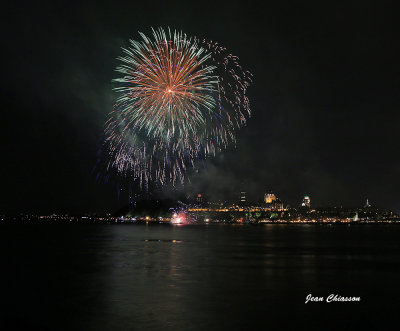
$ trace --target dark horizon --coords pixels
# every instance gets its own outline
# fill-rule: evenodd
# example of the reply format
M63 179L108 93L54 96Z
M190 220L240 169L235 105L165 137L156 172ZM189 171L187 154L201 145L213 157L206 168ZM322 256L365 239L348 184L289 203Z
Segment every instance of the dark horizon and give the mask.
M229 49L232 54L239 56L241 65L253 73L255 81L248 91L252 114L245 127L238 133L236 146L199 165L199 172L189 172L191 184L186 185L185 192L206 193L215 199L225 197L232 201L243 188L253 199L271 190L287 203L297 205L305 194L310 195L313 205L362 206L367 198L373 205L400 212L400 160L399 99L397 93L398 56L395 50L395 12L391 2L350 1L345 4L332 4L310 1L306 3L267 3L261 8L251 4L213 3L212 8L206 4L194 5L170 2L166 7L155 7L150 3L119 5L112 3L91 5L71 2L37 6L31 3L19 2L17 6L8 5L3 23L5 49L4 76L2 83L4 99L0 149L2 178L1 187L0 213L111 212L128 203L128 191L117 193L117 185L96 182L96 175L93 171L102 140L104 124L116 98L111 81L118 76L114 71L123 46L127 46L128 38L139 39L138 30L149 35L151 27L169 27L183 31L189 35L215 40ZM171 191L166 188L163 194L168 197Z

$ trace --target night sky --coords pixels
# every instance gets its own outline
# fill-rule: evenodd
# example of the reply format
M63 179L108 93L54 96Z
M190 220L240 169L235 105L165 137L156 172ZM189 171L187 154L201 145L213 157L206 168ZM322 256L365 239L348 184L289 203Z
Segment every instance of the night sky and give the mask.
M255 82L248 90L253 115L239 134L237 146L219 155L192 177L192 185L185 190L208 193L212 197L233 199L243 187L252 199L258 199L270 189L284 201L296 206L304 194L309 194L313 205L361 206L367 197L373 205L400 211L399 55L395 23L395 12L391 2L347 1L342 3L321 1L307 2L275 1L259 6L248 0L236 5L229 2L167 2L138 1L83 4L70 2L49 5L18 2L3 10L2 31L2 91L0 213L33 212L41 213L62 212L111 212L128 202L124 194L118 197L116 186L96 183L92 171L102 139L104 124L116 98L111 81L118 76L114 70L122 47L127 45L129 38L138 39L138 30L150 35L150 28L162 26L182 30L189 35L217 41L239 57L241 65L253 73Z

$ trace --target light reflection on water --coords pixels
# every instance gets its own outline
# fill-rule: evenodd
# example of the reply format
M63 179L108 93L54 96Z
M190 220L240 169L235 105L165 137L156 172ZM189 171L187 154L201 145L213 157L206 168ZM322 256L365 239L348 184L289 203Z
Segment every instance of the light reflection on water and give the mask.
M34 230L25 228L2 228L1 234L13 256L7 266L12 272L7 279L9 285L4 294L7 304L3 311L10 316L22 317L28 323L36 323L49 329L116 330L230 330L289 329L306 325L311 329L335 329L339 326L338 317L347 319L347 325L358 329L363 323L373 329L396 305L389 300L400 293L397 284L400 267L399 227L389 226L330 227L293 225L231 226L220 225L175 227L171 226L109 225L99 226L37 226ZM304 305L305 296L310 293L323 297L333 293L350 296L361 296L363 301L350 307L345 305ZM386 303L376 304L376 296L387 298ZM6 241L14 235L19 235L20 241ZM375 310L375 314L365 315L365 310ZM37 297L45 298L37 305Z

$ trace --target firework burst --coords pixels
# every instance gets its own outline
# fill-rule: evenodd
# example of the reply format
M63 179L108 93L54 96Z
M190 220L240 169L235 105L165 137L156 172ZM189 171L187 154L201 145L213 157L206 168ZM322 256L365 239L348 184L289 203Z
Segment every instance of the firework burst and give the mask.
M130 41L131 48L124 49L125 56L118 59L124 63L116 69L123 76L114 80L122 85L114 89L121 94L117 101L118 111L126 115L129 119L127 129L131 126L138 130L144 130L149 137L168 140L172 138L183 138L196 134L197 128L205 122L205 117L215 108L215 101L211 94L217 90L217 78L211 74L215 67L204 63L211 56L205 53L204 49L181 33L176 32L172 35L169 30L168 38L164 30L160 29L156 31L153 30L154 42L142 34L143 42Z
M153 31L153 38L149 38L140 32L141 41L130 40L130 47L123 49L125 56L118 58L121 62L116 71L123 76L114 80L117 85L114 89L119 95L113 111L106 125L106 146L109 156L108 169L116 169L118 173L137 178L141 184L156 181L162 184L183 182L187 168L192 167L197 159L204 158L224 149L230 144L235 142L235 131L244 125L250 114L249 102L245 92L251 81L250 73L243 71L238 63L238 59L216 43L189 38L181 32L165 31L160 28Z

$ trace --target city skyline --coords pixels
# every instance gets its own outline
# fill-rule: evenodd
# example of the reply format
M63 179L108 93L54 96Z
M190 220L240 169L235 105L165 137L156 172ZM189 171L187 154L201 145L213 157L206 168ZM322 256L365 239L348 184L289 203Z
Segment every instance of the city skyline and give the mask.
M211 198L205 193L194 192L176 198L156 196L145 196L133 198L117 210L109 210L102 212L85 211L80 213L67 211L54 211L46 213L21 211L17 213L0 213L0 220L8 219L22 220L31 217L54 217L52 216L62 217L70 215L79 216L88 216L105 217L118 214L126 216L135 210L137 204L156 204L161 203L167 206L180 205L186 212L193 208L206 208L216 209L225 208L237 210L243 210L255 208L259 208L267 210L298 210L306 212L320 210L351 210L355 211L360 210L374 210L397 215L399 212L376 205L367 198L360 204L351 206L342 204L335 205L329 204L316 205L312 204L310 195L305 195L299 198L298 203L289 203L277 195L272 190L268 190L263 196L251 200L247 198L247 192L243 191L239 192L236 199L230 200L219 199L217 200Z

